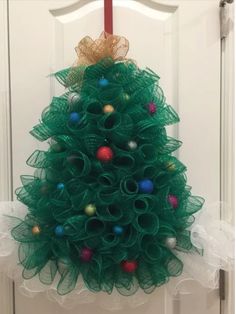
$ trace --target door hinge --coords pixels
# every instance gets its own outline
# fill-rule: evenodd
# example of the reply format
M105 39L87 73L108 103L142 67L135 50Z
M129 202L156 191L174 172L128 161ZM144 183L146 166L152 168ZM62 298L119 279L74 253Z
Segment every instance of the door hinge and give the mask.
M220 7L220 31L221 39L222 39L226 38L229 32L229 27L230 23L229 12L227 4L233 3L235 1L233 0L221 0L219 5Z
M225 300L225 271L221 269L220 268L219 275L219 294L220 300Z

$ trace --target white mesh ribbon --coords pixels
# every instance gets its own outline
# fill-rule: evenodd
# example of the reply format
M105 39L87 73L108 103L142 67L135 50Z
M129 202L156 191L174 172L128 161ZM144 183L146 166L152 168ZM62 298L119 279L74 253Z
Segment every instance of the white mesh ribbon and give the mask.
M193 282L211 290L218 288L218 280L219 268L229 272L233 269L234 259L234 230L230 223L223 220L217 219L216 215L219 211L220 203L213 205L204 207L196 216L195 222L191 228L191 239L193 244L198 248L203 250L203 255L186 253L174 250L174 253L181 259L184 264L184 271L181 276L172 279L165 285L165 289L174 297L183 294L194 293L193 288ZM111 295L101 292L96 294L89 291L84 285L82 280L78 280L76 288L70 293L64 296L58 295L56 288L58 281L58 277L56 277L52 285L43 285L39 280L37 276L29 280L24 280L21 275L22 268L18 263L18 244L11 237L10 231L13 226L19 223L19 219L23 218L27 212L27 208L19 202L0 202L0 270L16 281L21 292L25 295L32 297L39 293L45 293L49 299L55 301L65 308L72 308L79 304L93 303L94 302L104 308L111 310L120 310L127 305L132 308L136 307L145 303L152 297L146 294L140 289L133 295L128 297L123 296L114 290Z
M177 278L178 282L176 284L175 291L171 293L190 293L189 288L189 283L187 282L195 281L199 283L204 287L210 289L217 289L219 284L219 270L232 271L234 267L234 229L229 221L221 220L218 218L220 210L220 205L226 207L225 204L216 203L204 207L200 212L196 214L194 223L191 227L191 241L195 247L203 251L203 255L196 254L188 254L181 252L175 252L184 264L184 273L181 277Z

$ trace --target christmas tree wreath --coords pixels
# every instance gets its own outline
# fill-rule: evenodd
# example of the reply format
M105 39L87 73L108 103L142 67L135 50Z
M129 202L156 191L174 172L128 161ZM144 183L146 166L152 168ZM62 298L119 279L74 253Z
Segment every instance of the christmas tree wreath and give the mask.
M23 187L16 189L17 199L27 206L29 212L11 230L12 237L19 243L18 257L23 269L23 279L29 279L37 275L43 284L50 285L58 275L57 291L61 296L70 292L76 287L78 281L82 280L87 288L93 292L104 291L110 294L116 288L121 295L133 295L139 287L148 293L167 282L171 276L180 276L184 265L177 253L181 251L187 254L194 252L202 253L191 243L189 227L194 223L194 214L203 206L203 198L191 195L191 189L186 182L186 167L172 154L180 147L181 142L167 135L165 126L179 122L178 114L167 103L159 83L159 76L149 69L140 69L134 61L126 58L129 46L126 38L104 33L95 42L89 37L83 38L77 46L78 61L71 67L55 73L55 77L66 89L62 96L53 98L49 106L43 111L40 123L32 128L31 134L39 141L50 140L50 148L46 151L37 150L27 159L27 164L37 169L33 176L25 175L21 177Z

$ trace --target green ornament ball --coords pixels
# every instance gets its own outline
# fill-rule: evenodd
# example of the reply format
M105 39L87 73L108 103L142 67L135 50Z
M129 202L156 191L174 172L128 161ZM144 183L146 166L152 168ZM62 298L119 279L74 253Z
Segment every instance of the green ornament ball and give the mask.
M85 207L84 211L86 215L91 216L95 215L96 211L96 206L93 204L89 204Z

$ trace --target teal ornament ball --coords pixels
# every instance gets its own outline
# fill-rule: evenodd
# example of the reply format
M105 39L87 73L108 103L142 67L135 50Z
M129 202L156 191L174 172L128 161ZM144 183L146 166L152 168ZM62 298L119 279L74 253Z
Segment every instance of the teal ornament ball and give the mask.
M57 227L56 225L54 232L57 237L61 237L64 236L64 227L62 225L58 225Z
M138 182L139 193L151 194L152 193L154 189L154 185L152 181L153 180L147 179L143 179Z
M63 190L65 186L63 183L58 183L57 186L58 191L59 190Z
M101 87L105 87L109 85L109 81L105 78L101 78L99 81L99 86Z
M124 230L122 226L119 226L117 225L113 227L113 230L114 234L119 236L122 235Z

